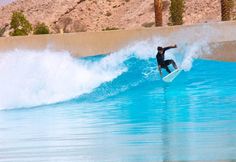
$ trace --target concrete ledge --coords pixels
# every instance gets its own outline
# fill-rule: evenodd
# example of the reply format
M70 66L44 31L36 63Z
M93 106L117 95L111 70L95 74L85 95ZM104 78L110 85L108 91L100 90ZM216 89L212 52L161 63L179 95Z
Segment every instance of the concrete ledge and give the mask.
M75 56L81 57L82 56L89 56L99 54L105 54L117 51L125 46L130 43L137 41L149 39L152 37L161 37L166 39L169 43L173 43L177 40L181 40L185 41L189 43L199 40L207 38L208 43L214 44L213 51L214 53L208 58L229 61L236 61L236 49L235 45L236 37L236 22L224 22L208 24L201 24L189 26L178 26L168 27L136 29L136 30L109 31L103 32L96 32L78 33L60 34L42 35L34 36L14 37L0 38L0 52L11 50L16 48L27 49L44 49L50 47L56 50L67 50Z
M210 45L212 50L212 54L210 55L205 56L204 58L215 60L225 61L230 62L236 62L236 41L225 41L223 42L213 43Z

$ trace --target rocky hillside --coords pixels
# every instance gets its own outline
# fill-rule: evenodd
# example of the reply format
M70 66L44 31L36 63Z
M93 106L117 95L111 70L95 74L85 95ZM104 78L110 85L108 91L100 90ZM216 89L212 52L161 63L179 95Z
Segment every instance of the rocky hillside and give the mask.
M32 24L36 24L38 22L45 22L55 34L57 32L62 29L66 32L93 31L97 31L113 29L127 29L143 27L149 27L154 25L154 0L37 0L16 0L16 1L0 8L0 27L10 24L10 18L13 11L23 11L26 16ZM201 23L219 21L220 19L220 0L186 0L185 7L184 22L187 24ZM163 9L164 13L164 26L168 23L170 0L164 0L164 5Z

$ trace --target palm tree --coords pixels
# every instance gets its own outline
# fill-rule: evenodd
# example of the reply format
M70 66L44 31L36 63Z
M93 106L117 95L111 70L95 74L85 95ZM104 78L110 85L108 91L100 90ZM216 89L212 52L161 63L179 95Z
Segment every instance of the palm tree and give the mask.
M170 25L181 25L183 24L183 20L184 6L185 0L171 0L170 13Z
M231 6L231 0L221 0L221 17L222 21L229 21L230 20Z
M158 26L162 26L162 22L163 24L162 19L162 0L154 0L155 15L155 25Z

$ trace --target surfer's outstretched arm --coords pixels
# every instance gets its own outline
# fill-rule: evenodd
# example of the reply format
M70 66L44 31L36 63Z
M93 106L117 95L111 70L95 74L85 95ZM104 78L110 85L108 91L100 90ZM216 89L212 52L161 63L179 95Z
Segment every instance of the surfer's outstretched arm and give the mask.
M158 69L161 77L162 77L162 74L161 65L158 65Z
M174 48L177 48L177 45L172 45L174 46L168 46L164 48L164 51Z

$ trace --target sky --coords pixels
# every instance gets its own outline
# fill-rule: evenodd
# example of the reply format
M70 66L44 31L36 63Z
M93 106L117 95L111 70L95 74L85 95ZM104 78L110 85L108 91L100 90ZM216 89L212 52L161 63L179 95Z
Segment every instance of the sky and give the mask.
M14 1L16 0L0 0L0 6L5 5Z

